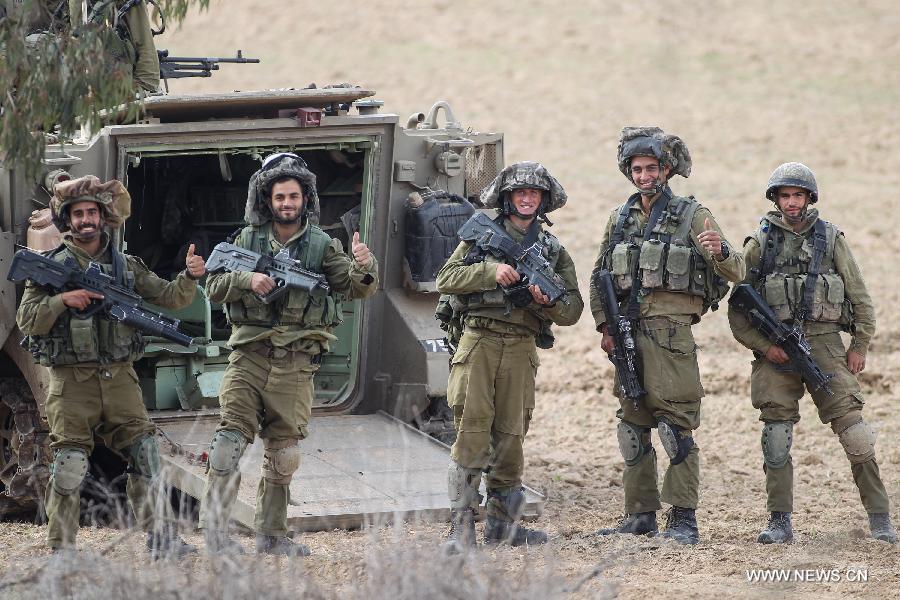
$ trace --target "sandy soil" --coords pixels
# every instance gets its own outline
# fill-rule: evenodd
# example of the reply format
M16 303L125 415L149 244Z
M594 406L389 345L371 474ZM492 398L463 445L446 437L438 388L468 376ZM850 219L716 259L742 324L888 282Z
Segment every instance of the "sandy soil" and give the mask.
M345 4L277 1L255 3L213 2L209 13L192 14L182 29L166 35L165 45L180 55L228 55L236 48L263 59L262 66L223 67L213 80L173 83L176 91L256 89L349 81L378 90L388 111L404 115L427 109L435 99L447 99L465 125L506 134L506 160L540 159L565 185L571 201L557 216L555 232L575 257L583 294L608 212L632 192L615 165L615 145L623 125L658 125L684 138L694 158L694 175L672 183L677 194L693 194L716 215L733 245L739 245L769 206L763 195L768 175L779 163L796 159L813 167L819 180L822 215L844 229L878 307L878 328L862 381L867 400L866 416L879 432L879 463L892 500L900 499L900 419L897 415L900 324L892 308L900 298L893 258L900 247L893 204L900 180L894 152L900 145L900 15L890 0L806 3L718 0L699 3L625 2L404 1ZM766 517L757 416L749 401L749 354L731 338L724 311L710 314L696 327L705 391L703 424L696 437L702 451L701 544L690 549L646 539L593 537L591 532L618 519L622 511L622 465L616 444L611 372L587 313L578 325L558 332L558 348L542 354L536 415L527 443L527 481L550 495L540 525L558 537L546 550L483 550L474 564L540 597L560 591L599 565L601 576L586 582L579 593L646 597L648 592L680 596L889 597L900 583L900 549L867 538L868 526L841 446L805 398L795 437L796 543L787 547L763 547L754 540ZM305 536L315 554L303 567L305 576L328 594L347 595L379 571L370 568L390 532L334 532ZM868 569L868 582L764 584L747 582L746 569L776 567L796 569ZM0 531L0 564L24 571L36 564L17 557L41 555L42 527L5 523ZM412 564L423 565L442 527L416 524L398 530ZM85 530L80 540L85 547L108 544L119 532ZM186 580L209 570L205 557L173 570ZM128 560L128 543L111 554ZM275 562L260 566L287 577Z

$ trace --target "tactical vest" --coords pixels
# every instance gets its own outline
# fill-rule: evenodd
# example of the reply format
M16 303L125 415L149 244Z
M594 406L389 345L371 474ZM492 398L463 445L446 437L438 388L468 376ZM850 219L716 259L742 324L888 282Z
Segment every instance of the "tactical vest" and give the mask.
M640 201L640 194L635 194L620 208L604 261L604 267L611 272L617 292L622 295L631 291L636 274L642 293L648 293L658 290L695 296L703 298L704 312L711 307L715 310L719 301L728 293L728 283L717 275L694 244L691 234L692 219L700 204L692 197L672 197L646 240L642 239L643 229L630 214L631 208Z
M454 348L461 337L465 316L471 311L483 308L501 308L507 311L518 310L526 310L540 321L540 331L536 337L536 346L547 349L552 347L555 339L551 329L552 321L545 316L542 311L528 307L516 309L498 284L493 290L457 295L442 295L437 306L435 316L440 322L440 327L448 333L447 340ZM537 241L541 247L542 255L555 270L561 252L561 244L556 236L542 229L538 234ZM476 264L481 262L500 263L505 261L492 255L479 252L474 245L466 259L467 264Z
M754 236L761 249L761 266L754 285L779 318L786 321L796 319L804 302L809 272L815 264L817 228L821 231L819 242L821 250L814 291L810 300L805 320L838 323L846 327L851 323L852 309L850 302L846 299L843 279L836 271L834 260L834 251L837 238L841 233L834 225L821 219L803 236L785 235L785 231L764 217Z
M279 301L268 304L264 303L253 293L244 293L238 301L227 303L227 317L232 324L271 327L281 325L298 325L311 328L331 328L343 322L341 296L333 291L326 295L313 295L301 289L290 289ZM325 251L332 241L331 237L314 224L309 223L306 231L290 250L291 258L300 261L302 268L317 273L322 273L322 265ZM245 227L241 232L235 244L261 254L271 255L271 224Z
M121 322L94 315L86 319L77 319L69 309L60 315L47 335L29 337L27 343L36 360L43 366L64 366L85 363L129 363L139 360L143 355L145 343L140 332ZM133 291L135 278L134 273L128 270L124 255L110 245L113 264L100 264L102 271L113 277L119 285ZM46 254L52 259L63 262L69 257L75 258L64 244Z

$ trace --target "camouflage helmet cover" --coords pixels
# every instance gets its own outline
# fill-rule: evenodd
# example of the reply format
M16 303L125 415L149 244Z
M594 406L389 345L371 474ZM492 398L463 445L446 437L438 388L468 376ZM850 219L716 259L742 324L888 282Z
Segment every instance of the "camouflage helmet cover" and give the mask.
M320 210L319 201L316 186L316 177L309 169L306 162L296 154L290 153L281 153L268 156L264 161L260 169L250 177L248 189L248 195L245 212L245 221L251 225L259 225L271 220L272 215L268 200L271 195L271 188L274 182L284 177L292 177L299 181L305 197L305 204L304 208L312 221L317 223Z
M686 178L690 175L692 163L688 149L684 142L676 135L667 134L661 129L657 127L624 127L621 133L617 153L618 168L631 181L630 160L635 156L651 156L657 158L662 166L668 166L670 170L670 176L677 174Z
M67 207L78 202L87 201L95 202L100 205L106 224L114 229L122 225L130 215L131 209L131 198L125 186L119 180L113 180L103 183L94 174L75 179L65 180L56 184L53 190L54 194L50 201L51 217L54 224L61 233L70 230Z
M567 195L559 181L540 163L528 161L524 161L510 165L503 169L487 187L481 192L480 199L484 207L501 209L503 205L502 196L512 190L521 188L538 189L547 192L546 206L543 207L543 212L548 213L564 206L567 200Z
M816 203L818 199L818 193L816 179L811 169L802 163L796 162L788 162L780 165L774 170L769 179L766 191L766 197L773 202L775 201L778 188L786 186L797 187L807 190L810 194L810 203Z

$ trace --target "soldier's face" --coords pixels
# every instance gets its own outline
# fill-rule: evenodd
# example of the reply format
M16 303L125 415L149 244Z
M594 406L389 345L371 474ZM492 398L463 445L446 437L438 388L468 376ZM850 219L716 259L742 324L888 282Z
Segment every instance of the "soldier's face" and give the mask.
M776 197L776 202L779 209L784 215L790 218L796 218L800 217L810 201L810 195L808 191L802 188L790 186L785 186L778 189Z
M669 167L660 167L659 160L654 157L648 156L636 156L631 159L631 176L634 183L641 191L645 190L652 193L658 181L666 181L669 173Z
M542 196L542 190L530 188L519 188L510 191L510 200L519 214L528 217L533 216L540 207Z
M285 181L273 184L271 198L271 208L276 222L284 224L294 223L299 220L305 199L299 182L293 179L290 179Z
M103 224L103 218L101 209L98 203L90 201L83 201L72 204L69 208L70 225L74 238L84 241L91 240L99 235Z

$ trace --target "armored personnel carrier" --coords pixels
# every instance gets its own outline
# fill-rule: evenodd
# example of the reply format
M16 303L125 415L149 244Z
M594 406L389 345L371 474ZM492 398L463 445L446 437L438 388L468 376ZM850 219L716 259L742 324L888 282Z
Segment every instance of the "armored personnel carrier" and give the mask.
M321 207L319 226L346 246L356 230L380 260L381 289L371 301L344 303L344 321L335 332L339 339L316 376L317 394L310 436L302 445L305 457L291 493L290 525L297 529L352 527L370 519L417 511L439 517L447 512L446 483L447 448L435 439L452 440L452 415L445 404L449 351L433 315L436 303L435 274L457 244L455 232L475 209L470 203L503 166L503 136L464 128L444 101L405 120L382 111L373 91L344 85L335 87L147 98L137 121L126 121L127 111L109 114L103 128L62 145L48 144L41 177L29 181L9 160L0 164L0 263L8 268L16 244L46 251L60 242L46 207L55 182L87 174L124 181L132 196L132 215L117 235L117 242L162 277L171 278L181 269L189 243L207 257L214 246L242 226L249 178L267 154L292 151L303 157L317 176ZM143 359L136 365L146 406L159 430L169 479L180 491L198 498L202 490L207 447L217 420L218 388L230 350L225 344L230 333L221 307L209 301L201 289L191 307L166 313L181 320L183 332L213 341L188 348L151 338ZM47 373L21 345L14 317L21 290L3 279L0 287L0 513L35 507L42 495L50 459L43 408L47 393ZM262 449L259 443L247 451L236 519L250 526ZM534 513L542 498L529 492L529 510Z

